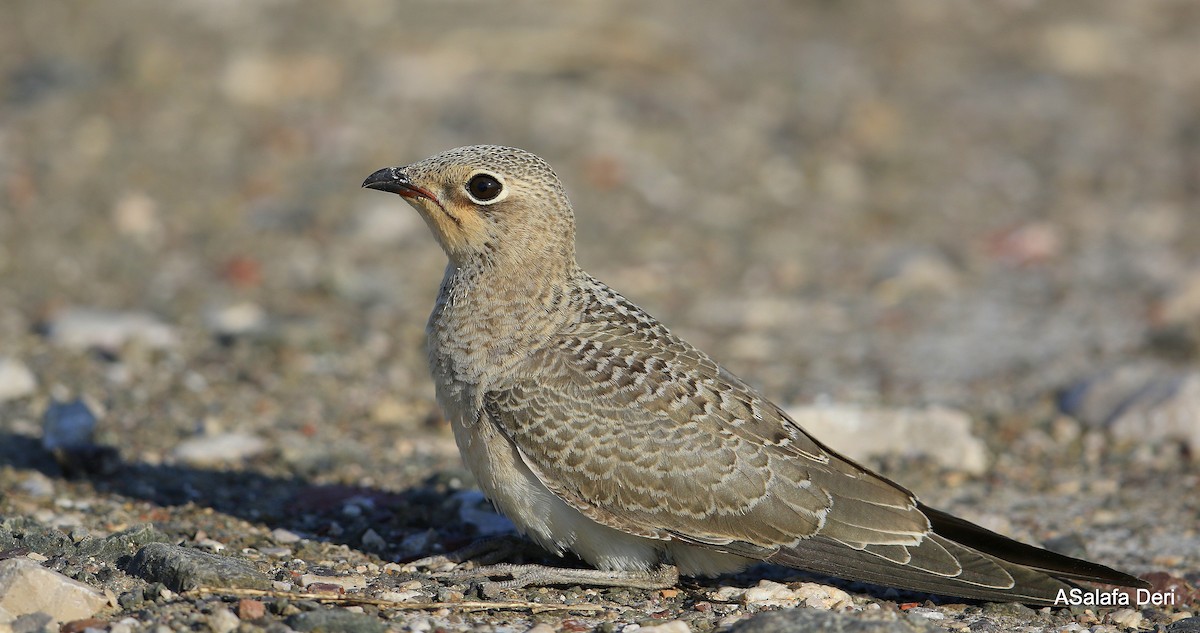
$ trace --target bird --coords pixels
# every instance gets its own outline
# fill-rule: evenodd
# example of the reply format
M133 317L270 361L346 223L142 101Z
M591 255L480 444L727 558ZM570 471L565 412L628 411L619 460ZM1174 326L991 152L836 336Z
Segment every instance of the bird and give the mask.
M1082 581L1129 587L1148 587L1145 581L1108 567L1022 543L923 504L911 491L842 455L808 433L780 407L616 291L583 270L576 261L574 211L561 182L547 161L528 151L493 144L455 148L405 166L377 170L361 186L400 195L424 220L449 259L426 330L429 362L439 404L448 419L463 460L487 498L527 537L556 555L571 552L594 568L566 578L678 578L669 574L716 576L766 562L849 580L957 598L1050 605Z

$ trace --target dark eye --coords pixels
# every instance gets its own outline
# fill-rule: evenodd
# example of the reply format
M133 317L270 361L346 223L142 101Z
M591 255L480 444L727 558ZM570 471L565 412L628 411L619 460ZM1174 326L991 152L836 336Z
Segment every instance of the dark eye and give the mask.
M484 202L494 200L501 192L503 188L502 184L494 177L488 174L481 173L474 176L468 181L467 186L468 193L477 201Z

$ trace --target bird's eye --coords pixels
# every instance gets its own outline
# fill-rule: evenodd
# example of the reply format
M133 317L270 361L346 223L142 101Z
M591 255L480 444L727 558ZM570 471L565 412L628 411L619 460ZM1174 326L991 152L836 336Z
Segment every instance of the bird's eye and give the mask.
M490 174L481 173L473 176L468 182L466 187L469 194L476 202L487 202L495 200L503 190L503 186L499 180Z

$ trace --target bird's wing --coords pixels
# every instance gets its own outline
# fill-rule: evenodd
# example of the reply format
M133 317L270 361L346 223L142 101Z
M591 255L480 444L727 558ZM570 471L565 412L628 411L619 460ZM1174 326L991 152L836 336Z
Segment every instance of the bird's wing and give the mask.
M1056 578L1078 579L1140 587L1143 581L1108 568L1025 545L920 504L911 492L826 448L768 400L620 296L603 287L604 294L588 308L589 318L570 329L531 359L536 375L484 396L484 412L516 446L523 460L544 485L577 510L609 527L649 538L673 539L841 577L957 596L1052 603L1058 590L1070 587Z
M517 447L530 468L550 490L596 521L630 533L714 546L725 551L762 558L818 534L841 544L892 561L951 576L963 573L957 558L928 539L930 524L910 492L827 449L804 431L779 408L612 291L589 306L587 320L567 330L533 359L538 375L485 395L484 411Z

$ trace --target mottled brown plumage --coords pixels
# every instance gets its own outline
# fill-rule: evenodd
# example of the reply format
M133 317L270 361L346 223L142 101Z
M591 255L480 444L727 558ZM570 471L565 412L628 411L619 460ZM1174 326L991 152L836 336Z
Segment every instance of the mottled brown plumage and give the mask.
M363 186L399 194L421 213L450 259L428 328L430 362L440 403L451 421L462 454L486 495L525 533L552 552L572 551L601 570L639 571L674 563L682 574L709 575L737 570L760 560L896 587L971 598L1047 603L1073 579L1141 587L1140 580L1102 566L1019 543L922 505L911 492L843 457L811 437L774 404L576 264L574 215L558 178L543 160L523 150L493 146L458 148L405 167L379 170Z

